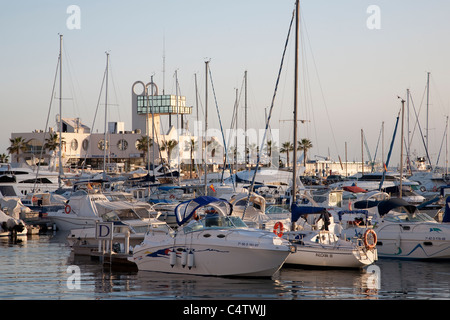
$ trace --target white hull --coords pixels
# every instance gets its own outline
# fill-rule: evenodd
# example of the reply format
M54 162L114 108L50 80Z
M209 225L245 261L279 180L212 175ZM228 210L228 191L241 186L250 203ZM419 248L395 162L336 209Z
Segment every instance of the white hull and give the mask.
M374 263L377 259L377 250L339 249L332 249L334 248L327 249L320 246L314 246L296 245L297 251L289 256L286 261L286 264L323 267L350 268L361 268Z
M194 232L175 240L181 244L175 244L172 238L162 242L160 237L156 238L154 242L146 242L141 246L135 247L131 261L135 262L139 270L197 275L218 276L267 277L271 276L280 269L290 252L286 242L279 239L279 244L268 245L268 240L275 238L269 233L265 232L242 230L237 231L223 230L207 230ZM193 264L189 266L189 262L183 251L188 250L193 253ZM170 252L174 247L176 254L176 258L171 258Z
M416 226L412 225L402 224L402 226L394 225L390 225L383 227L377 228L378 242L377 247L379 256L385 258L429 259L450 259L450 225L434 224L421 224ZM420 227L424 232L418 232ZM404 229L410 229L401 231L400 228Z
M49 213L47 217L52 221L52 223L56 224L57 230L64 231L69 231L67 230L86 228L95 227L96 221L101 221L101 219L97 217L98 218L92 217L80 217L75 214L67 214L58 212L56 213Z

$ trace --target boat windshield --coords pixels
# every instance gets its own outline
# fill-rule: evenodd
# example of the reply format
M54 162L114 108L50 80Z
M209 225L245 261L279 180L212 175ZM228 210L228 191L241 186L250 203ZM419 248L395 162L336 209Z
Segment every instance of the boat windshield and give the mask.
M183 229L185 233L201 230L214 229L226 229L245 228L249 227L242 221L240 217L234 216L207 215L203 219L197 220L191 220Z
M122 210L117 210L111 211L106 213L101 216L103 220L103 221L108 222L120 221L127 220L137 220L141 218L132 210L130 209L120 209Z
M391 211L390 213L386 215L385 220L392 222L430 222L435 223L436 221L425 213L420 212L416 212L412 214L405 212L395 212Z

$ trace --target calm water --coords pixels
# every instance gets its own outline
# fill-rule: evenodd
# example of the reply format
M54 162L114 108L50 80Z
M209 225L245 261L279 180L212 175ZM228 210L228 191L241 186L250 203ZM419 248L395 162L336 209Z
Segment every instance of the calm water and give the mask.
M157 300L202 300L206 299L225 300L313 300L326 299L349 300L421 300L426 299L437 300L450 299L450 262L425 262L390 260L379 260L372 274L357 270L318 270L294 268L284 268L271 279L237 279L174 275L159 273L110 270L88 257L73 257L65 242L65 236L57 234L53 235L39 235L15 245L6 240L0 241L0 300L134 300L138 299ZM75 281L74 275L70 270L78 267L80 272L79 282Z

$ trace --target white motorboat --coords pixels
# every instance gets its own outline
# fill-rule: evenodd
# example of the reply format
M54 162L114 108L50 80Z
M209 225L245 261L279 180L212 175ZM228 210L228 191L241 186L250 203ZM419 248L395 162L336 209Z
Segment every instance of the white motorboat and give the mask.
M6 214L0 210L0 238L5 238L9 237L13 238L27 236L28 230L26 224L21 219L10 216Z
M96 222L103 221L120 221L127 223L134 220L139 221L143 219L149 218L151 214L154 210L149 204L138 201L109 201L107 197L102 193L94 192L92 193L85 190L77 190L68 200L64 209L52 212L48 212L47 216L56 226L58 230L67 230L89 228L95 227Z
M450 259L450 224L445 222L440 223L430 217L426 214L419 211L416 207L401 199L390 199L379 203L377 207L378 211L378 216L372 219L373 227L378 236L377 248L380 257L385 257L415 259ZM448 210L448 202L445 209Z
M347 268L362 268L374 263L378 259L376 245L376 234L371 228L365 233L363 237L351 237L353 238L342 237L331 228L328 227L333 224L333 218L325 208L313 206L298 206L294 204L292 207L292 221L297 222L301 216L311 220L311 216L318 216L322 223L322 227L318 228L313 225L311 230L308 230L303 222L302 230L290 231L283 233L282 237L288 240L296 246L296 252L290 255L286 261L286 264L290 264L320 267Z
M278 237L270 232L248 228L240 218L235 216L230 216L232 206L228 201L208 196L202 196L179 204L175 210L177 221L179 226L176 232L172 230L164 234L149 231L141 245L134 247L133 257L128 260L135 262L139 270L212 276L270 277L279 270L291 252L292 247L289 242Z
M87 227L94 227L96 222L101 220L97 208L97 203L109 203L109 200L101 193L91 193L85 190L78 190L71 195L63 210L51 211L47 213L47 217L52 223L56 224L57 229L65 231L73 229L77 229Z

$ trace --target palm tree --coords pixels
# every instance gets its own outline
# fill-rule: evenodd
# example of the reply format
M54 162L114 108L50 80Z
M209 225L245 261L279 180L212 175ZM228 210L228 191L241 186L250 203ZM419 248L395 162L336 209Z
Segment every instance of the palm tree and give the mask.
M271 140L268 140L266 144L266 150L269 160L269 166L273 165L272 164L272 152L276 150L277 149L276 144L277 143Z
M178 141L177 141L173 139L168 141L165 140L162 142L161 151L167 151L167 156L169 168L170 166L171 154L173 149L178 145Z
M8 163L9 159L9 156L4 153L2 154L0 154L0 162L3 163Z
M194 138L191 138L187 143L187 145L190 151L190 158L191 162L190 173L190 179L192 179L192 172L195 171L193 153L194 155L194 152L197 148L197 143Z
M60 144L58 133L54 132L55 133L50 133L50 135L49 137L45 139L44 148L44 150L49 150L52 159L54 158L56 154L56 150L60 149L59 148L59 144ZM61 141L61 144L65 143L63 138ZM54 162L54 167L56 164L56 162Z
M147 162L147 160L149 148L153 146L153 140L148 136L141 136L141 138L137 140L136 148L144 153L144 162ZM150 168L147 169L150 170Z
M282 148L280 150L281 153L286 153L287 155L287 167L289 167L289 153L294 150L294 147L292 143L288 141L282 144Z
M312 143L309 139L303 138L305 139L301 139L301 141L298 141L298 145L297 150L303 150L304 154L304 165L306 168L307 151L313 147Z
M20 151L25 152L27 148L27 143L30 141L26 141L21 137L15 137L17 138L10 139L11 146L7 148L7 151L11 154L15 153L17 157L17 162L19 162L19 155Z

